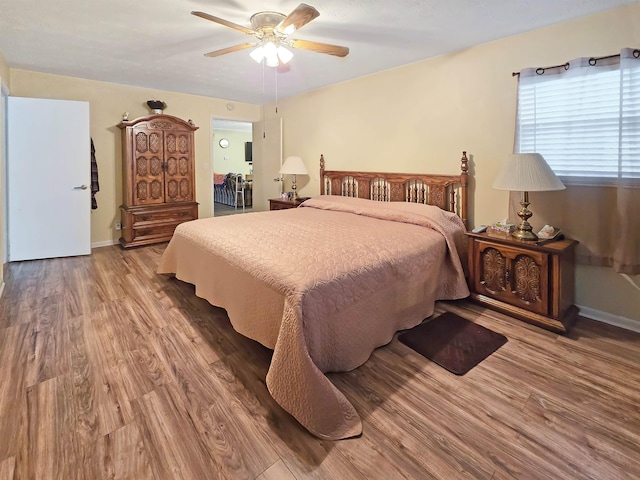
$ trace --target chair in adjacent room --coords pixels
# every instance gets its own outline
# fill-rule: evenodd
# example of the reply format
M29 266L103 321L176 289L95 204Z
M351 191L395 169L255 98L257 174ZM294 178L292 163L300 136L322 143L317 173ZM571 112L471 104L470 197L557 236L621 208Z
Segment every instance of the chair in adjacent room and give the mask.
M243 212L245 208L245 183L242 177L242 174L234 174L235 188L235 196L234 205L237 210L239 201L241 201Z

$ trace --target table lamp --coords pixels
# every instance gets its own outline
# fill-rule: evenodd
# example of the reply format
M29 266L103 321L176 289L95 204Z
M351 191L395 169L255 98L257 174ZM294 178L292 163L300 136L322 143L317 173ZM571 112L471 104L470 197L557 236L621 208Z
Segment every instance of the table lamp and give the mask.
M493 187L497 189L522 192L520 201L521 209L517 214L522 220L512 235L519 240L535 241L538 237L533 232L528 220L532 216L532 212L528 209L529 203L528 192L533 191L547 191L562 190L566 188L544 159L542 155L537 153L515 153L510 155L506 164L494 182Z
M288 174L292 175L292 188L294 200L298 198L296 188L296 175L308 175L305 165L300 157L296 156L287 157L279 172L281 174Z

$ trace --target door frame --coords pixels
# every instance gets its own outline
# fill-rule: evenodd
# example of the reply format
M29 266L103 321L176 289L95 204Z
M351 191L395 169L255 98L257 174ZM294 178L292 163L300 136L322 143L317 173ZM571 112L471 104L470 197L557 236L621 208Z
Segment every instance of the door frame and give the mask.
M208 179L210 198L209 198L211 217L215 216L214 185L213 175L216 171L215 166L219 158L216 158L215 150L215 145L219 139L216 134L216 131L225 130L248 132L252 138L257 128L257 122L253 122L246 120L232 119L215 116L211 116L210 140L210 150L211 154L210 163L209 181ZM253 170L253 161L252 168ZM255 175L254 180L255 183Z
M4 267L8 260L8 204L7 181L7 125L8 121L7 112L7 99L10 93L8 88L5 83L4 78L0 77L0 299L4 291L5 284L4 279Z

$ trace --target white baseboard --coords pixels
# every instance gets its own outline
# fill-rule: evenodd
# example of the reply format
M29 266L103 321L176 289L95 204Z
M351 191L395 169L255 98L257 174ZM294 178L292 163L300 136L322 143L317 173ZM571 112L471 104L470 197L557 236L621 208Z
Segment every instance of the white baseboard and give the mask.
M598 321L629 330L640 333L640 321L604 312L583 306L577 305L580 311L579 315Z
M2 298L2 293L3 295L4 288L6 284L1 280L0 281L0 298Z
M106 241L96 242L91 244L91 249L96 248L114 245L118 244L119 242L115 240L108 240Z

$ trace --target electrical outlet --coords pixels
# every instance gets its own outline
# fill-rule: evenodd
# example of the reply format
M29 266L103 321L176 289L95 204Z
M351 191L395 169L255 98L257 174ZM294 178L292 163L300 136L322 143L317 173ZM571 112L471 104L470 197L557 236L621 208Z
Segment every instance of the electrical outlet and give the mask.
M114 226L115 230L121 230L121 224L120 222L116 222Z

